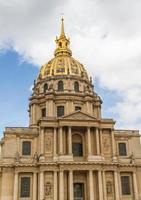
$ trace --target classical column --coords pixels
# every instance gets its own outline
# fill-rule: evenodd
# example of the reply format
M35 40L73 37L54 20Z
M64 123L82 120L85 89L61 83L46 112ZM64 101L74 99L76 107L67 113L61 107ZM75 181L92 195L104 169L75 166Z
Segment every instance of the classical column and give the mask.
M44 198L44 172L42 170L40 173L40 196L39 200L43 200Z
M54 171L54 200L57 200L57 186L58 188L57 179L57 171Z
M114 130L111 130L111 134L112 144L112 153L114 157L116 153L115 148L115 143L114 134Z
M116 171L114 171L114 180L115 192L115 196L116 200L120 200L120 196L119 183L118 172Z
M61 126L59 129L59 154L62 155L63 153L63 128Z
M133 172L133 182L134 194L135 200L138 200L139 199L138 195L138 191L137 182L136 172Z
M89 170L89 192L90 200L94 200L94 185L93 172L92 170Z
M34 172L33 175L33 200L37 200L37 172Z
M18 174L19 173L15 172L14 179L14 191L13 200L18 200Z
M103 200L103 193L102 180L101 170L99 170L98 173L98 181L99 195L99 200Z
M91 140L90 127L87 127L87 134L88 148L88 156L92 154L91 147Z
M69 200L73 200L73 171L71 169L69 172Z
M72 152L72 134L71 127L68 127L68 152L71 156Z
M54 138L53 136L54 143L53 147L54 147L53 151L54 155L55 158L57 154L57 137L56 126L54 129Z
M103 183L103 199L106 200L107 200L107 196L106 187L106 182L105 171L102 171Z
M100 135L100 145L101 155L103 155L103 141L102 134L102 130L101 128L99 133Z
M41 129L41 133L40 136L41 134L40 143L40 148L41 154L44 154L44 129Z
M96 128L96 145L97 155L100 155L100 147L99 134L99 130L100 129Z
M64 200L64 173L65 172L61 171L59 173L59 200Z

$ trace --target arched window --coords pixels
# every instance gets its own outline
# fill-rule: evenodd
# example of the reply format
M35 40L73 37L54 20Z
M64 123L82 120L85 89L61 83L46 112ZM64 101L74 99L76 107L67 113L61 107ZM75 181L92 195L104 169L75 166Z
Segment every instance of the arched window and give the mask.
M44 88L44 92L45 94L48 89L48 84L46 83L45 82L44 86L43 90Z
M73 134L72 141L72 148L73 156L77 156L78 157L83 156L83 146L82 137L80 135L76 134L74 136Z
M62 42L59 42L59 47L62 47Z
M41 111L41 115L42 117L46 117L46 108L42 108Z
M63 81L59 81L58 84L58 91L63 91L64 90L64 86Z
M79 83L78 82L74 82L74 90L75 92L79 92Z
M65 116L64 115L64 106L58 106L57 109L57 117Z

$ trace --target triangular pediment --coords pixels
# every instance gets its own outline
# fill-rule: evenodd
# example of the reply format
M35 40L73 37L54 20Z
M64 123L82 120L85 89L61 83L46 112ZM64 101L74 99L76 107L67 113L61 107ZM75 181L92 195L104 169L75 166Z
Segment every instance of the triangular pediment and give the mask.
M65 119L78 120L96 120L96 118L95 117L81 111L77 111L75 112L70 114L63 117L61 118Z

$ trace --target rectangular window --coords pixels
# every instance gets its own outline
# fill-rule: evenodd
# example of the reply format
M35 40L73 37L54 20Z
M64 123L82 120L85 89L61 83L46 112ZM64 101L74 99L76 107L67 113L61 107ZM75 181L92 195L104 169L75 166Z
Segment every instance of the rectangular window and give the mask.
M58 106L57 109L57 117L65 116L64 115L64 106Z
M22 155L31 155L31 142L29 141L24 141L22 144Z
M74 143L73 142L72 147L73 156L83 156L83 147L81 143Z
M122 191L122 195L130 195L131 194L130 187L130 177L128 176L121 176L121 183Z
M118 144L119 148L119 155L122 156L126 156L127 154L126 147L126 143L120 143Z
M20 193L20 197L24 198L29 197L30 197L30 177L21 177L21 184Z
M46 117L46 108L43 108L41 111L41 113L42 117Z

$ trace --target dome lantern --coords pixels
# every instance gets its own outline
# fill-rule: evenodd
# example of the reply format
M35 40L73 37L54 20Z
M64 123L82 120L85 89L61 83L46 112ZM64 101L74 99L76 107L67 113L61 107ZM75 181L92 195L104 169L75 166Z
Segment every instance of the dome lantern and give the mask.
M59 38L56 37L56 45L57 45L56 49L54 53L55 56L62 56L60 55L65 56L63 55L67 56L71 56L72 54L71 50L69 48L70 43L69 38L68 40L65 34L64 27L64 20L62 17L61 22L61 30Z

